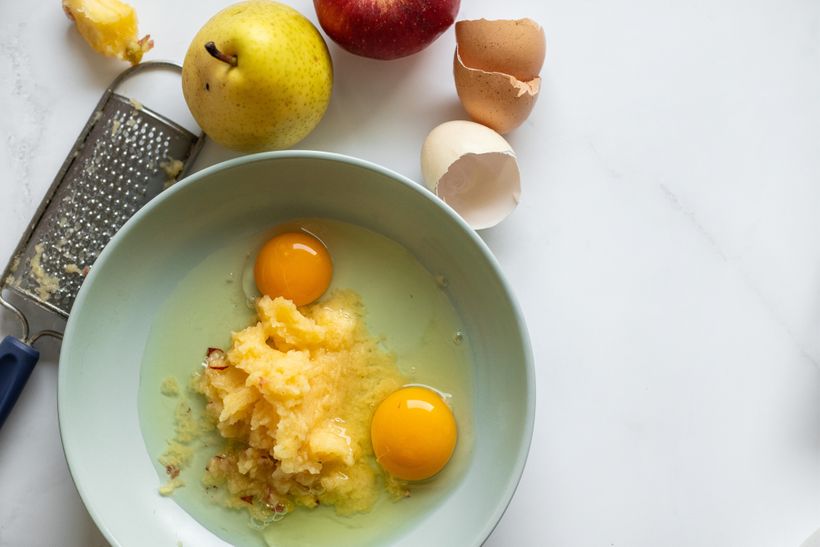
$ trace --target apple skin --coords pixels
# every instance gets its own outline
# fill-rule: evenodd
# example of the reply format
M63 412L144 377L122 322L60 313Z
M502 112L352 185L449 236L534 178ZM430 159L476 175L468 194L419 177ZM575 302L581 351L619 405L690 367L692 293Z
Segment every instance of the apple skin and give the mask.
M375 59L388 60L404 57L424 49L453 24L460 6L460 0L313 0L320 25L329 37L341 47L354 54Z

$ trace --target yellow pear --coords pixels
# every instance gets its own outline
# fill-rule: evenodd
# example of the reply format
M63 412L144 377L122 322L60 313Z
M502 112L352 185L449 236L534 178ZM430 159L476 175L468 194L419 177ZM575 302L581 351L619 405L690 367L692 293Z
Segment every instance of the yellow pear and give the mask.
M182 84L185 100L195 119L207 135L215 141L231 149L247 152L290 147L308 135L320 121L328 106L332 88L332 64L326 44L313 24L292 7L270 0L251 0L227 7L208 21L193 39L183 62Z

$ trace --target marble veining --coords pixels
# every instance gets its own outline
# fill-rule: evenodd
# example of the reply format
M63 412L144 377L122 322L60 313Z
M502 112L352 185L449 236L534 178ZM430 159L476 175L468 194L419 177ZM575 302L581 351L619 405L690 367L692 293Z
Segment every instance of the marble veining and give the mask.
M712 234L701 224L693 210L683 204L678 196L664 184L660 182L659 187L670 204L675 210L687 218L695 230L700 233L705 240L716 253L735 270L743 281L758 298L761 304L774 321L783 329L803 357L813 365L820 367L820 363L801 342L764 293L755 283L750 274L736 261L726 254Z
M36 160L39 144L46 127L45 121L48 114L48 109L43 100L42 88L33 76L31 69L31 59L26 47L21 44L20 37L30 31L30 22L18 22L14 27L0 29L0 51L4 52L0 62L6 65L3 71L3 78L8 77L12 83L10 97L3 102L5 113L2 124L5 126L7 150L10 154L13 173L14 187L18 189L22 207L14 207L14 213L21 219L25 219L32 205L36 206L40 198L33 195L30 177L32 162Z
M508 138L518 155L523 179L522 201L512 216L496 228L481 233L518 296L530 330L536 360L537 416L530 458L514 499L486 546L529 545L656 547L801 545L820 525L820 212L820 3L812 0L603 0L535 2L463 1L459 18L533 17L545 27L548 49L540 97L531 118ZM104 88L124 66L88 51L54 1L0 4L0 265L6 260ZM453 29L418 56L385 64L358 58L329 43L335 71L334 95L324 121L298 146L362 156L418 180L420 144L428 131L445 120L466 117L456 99L452 79ZM56 402L59 345L46 340L42 358L0 438L0 545L101 546L107 544L83 507L67 469L60 444ZM161 2L135 1L142 31L152 33L157 46L146 58L180 60L198 26L226 3L217 0ZM236 155L209 143L196 165L198 169ZM12 317L0 312L0 335L18 331ZM312 1L286 0L315 21Z

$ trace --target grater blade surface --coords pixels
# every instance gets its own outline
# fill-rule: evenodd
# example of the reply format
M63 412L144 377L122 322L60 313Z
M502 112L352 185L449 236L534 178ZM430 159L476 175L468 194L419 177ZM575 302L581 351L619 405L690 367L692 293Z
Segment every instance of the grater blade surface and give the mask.
M62 178L55 182L41 205L41 213L33 222L17 249L0 284L0 289L7 288L48 310L67 317L85 276L108 241L133 214L175 180L198 152L199 137L135 101L112 92L92 116L84 138L78 141L63 165Z

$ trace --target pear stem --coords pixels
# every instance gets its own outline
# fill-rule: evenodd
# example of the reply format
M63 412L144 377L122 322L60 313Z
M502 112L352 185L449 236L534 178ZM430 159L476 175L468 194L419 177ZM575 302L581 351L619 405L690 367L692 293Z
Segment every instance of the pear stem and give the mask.
M218 49L213 41L209 41L204 46L206 50L211 56L232 66L237 66L238 63L238 59L236 55L228 55L222 52Z

